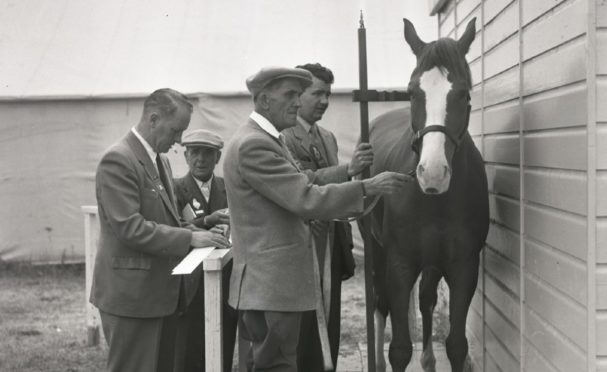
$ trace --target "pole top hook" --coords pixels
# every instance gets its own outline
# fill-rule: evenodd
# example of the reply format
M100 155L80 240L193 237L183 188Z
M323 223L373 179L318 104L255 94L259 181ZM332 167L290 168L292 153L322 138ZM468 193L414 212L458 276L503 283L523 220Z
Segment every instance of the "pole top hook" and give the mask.
M364 21L363 12L361 8L360 12L359 27L360 28L365 28Z

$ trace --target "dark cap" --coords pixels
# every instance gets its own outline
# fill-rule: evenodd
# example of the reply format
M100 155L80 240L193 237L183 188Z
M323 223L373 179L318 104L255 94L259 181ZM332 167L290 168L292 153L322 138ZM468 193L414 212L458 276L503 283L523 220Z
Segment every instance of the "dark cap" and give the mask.
M287 78L291 78L298 79L304 89L312 84L312 75L309 71L299 68L277 67L264 67L255 74L246 79L246 84L248 89L254 97L265 87L271 82L278 79Z

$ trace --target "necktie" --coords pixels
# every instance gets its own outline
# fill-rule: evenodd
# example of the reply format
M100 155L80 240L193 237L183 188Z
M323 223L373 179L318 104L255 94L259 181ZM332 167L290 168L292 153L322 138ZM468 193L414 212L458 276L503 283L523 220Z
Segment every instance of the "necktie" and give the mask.
M210 193L210 187L209 183L210 181L206 182L203 182L201 186L201 191L203 195L203 196L207 202L209 201Z
M310 129L311 143L312 141L311 152L318 168L324 168L328 166L326 159L326 149L324 143L321 138L317 125L313 125Z
M160 179L166 192L172 202L173 199L172 196L172 191L165 171L164 166L159 153L157 153L156 159L156 163Z

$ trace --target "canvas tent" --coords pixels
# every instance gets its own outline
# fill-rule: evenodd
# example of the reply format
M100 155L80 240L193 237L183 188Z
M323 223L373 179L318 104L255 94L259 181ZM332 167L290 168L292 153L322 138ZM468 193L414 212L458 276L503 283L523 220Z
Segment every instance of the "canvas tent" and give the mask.
M168 86L189 94L195 107L190 128L214 129L227 140L252 109L251 97L245 92L244 79L264 65L290 65L317 61L331 67L336 74L335 93L323 124L337 134L342 162L348 160L358 135L358 108L351 100L350 91L358 86L356 33L360 8L364 9L367 29L370 86L403 89L415 62L402 37L402 17L408 17L418 26L418 31L427 41L436 37L436 22L427 16L428 6L412 0L386 0L379 6L367 2L307 0L303 1L262 0L258 1L150 1L8 0L0 4L0 182L0 260L36 262L70 262L83 260L83 226L80 206L95 204L94 185L95 167L103 151L138 121L144 96L155 89ZM186 168L180 148L176 146L169 154L175 176L184 175ZM371 105L371 117L403 103Z

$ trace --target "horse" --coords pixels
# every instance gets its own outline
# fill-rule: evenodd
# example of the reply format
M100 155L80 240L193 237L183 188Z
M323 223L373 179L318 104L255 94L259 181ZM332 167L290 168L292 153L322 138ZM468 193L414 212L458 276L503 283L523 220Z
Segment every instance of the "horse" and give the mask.
M383 344L386 317L390 315L392 324L392 339L389 349L389 360L394 372L404 372L412 357L412 348L408 320L409 294L421 272L419 306L423 321L423 348L421 363L424 371L434 371L436 363L432 349L432 313L437 301L436 289L443 276L449 288L449 310L450 328L446 343L446 351L453 372L471 370L465 329L468 310L477 284L480 252L485 243L489 226L489 208L487 180L483 160L467 130L470 110L471 73L465 57L475 36L475 19L471 20L459 39L443 38L427 43L420 39L412 23L404 18L404 37L418 61L408 84L411 106L390 111L378 117L370 124L370 142L374 150L374 161L370 171L372 175L388 170L414 175L417 179L400 194L385 197L378 204L371 215L372 248L375 254L374 273L377 371L385 371Z

